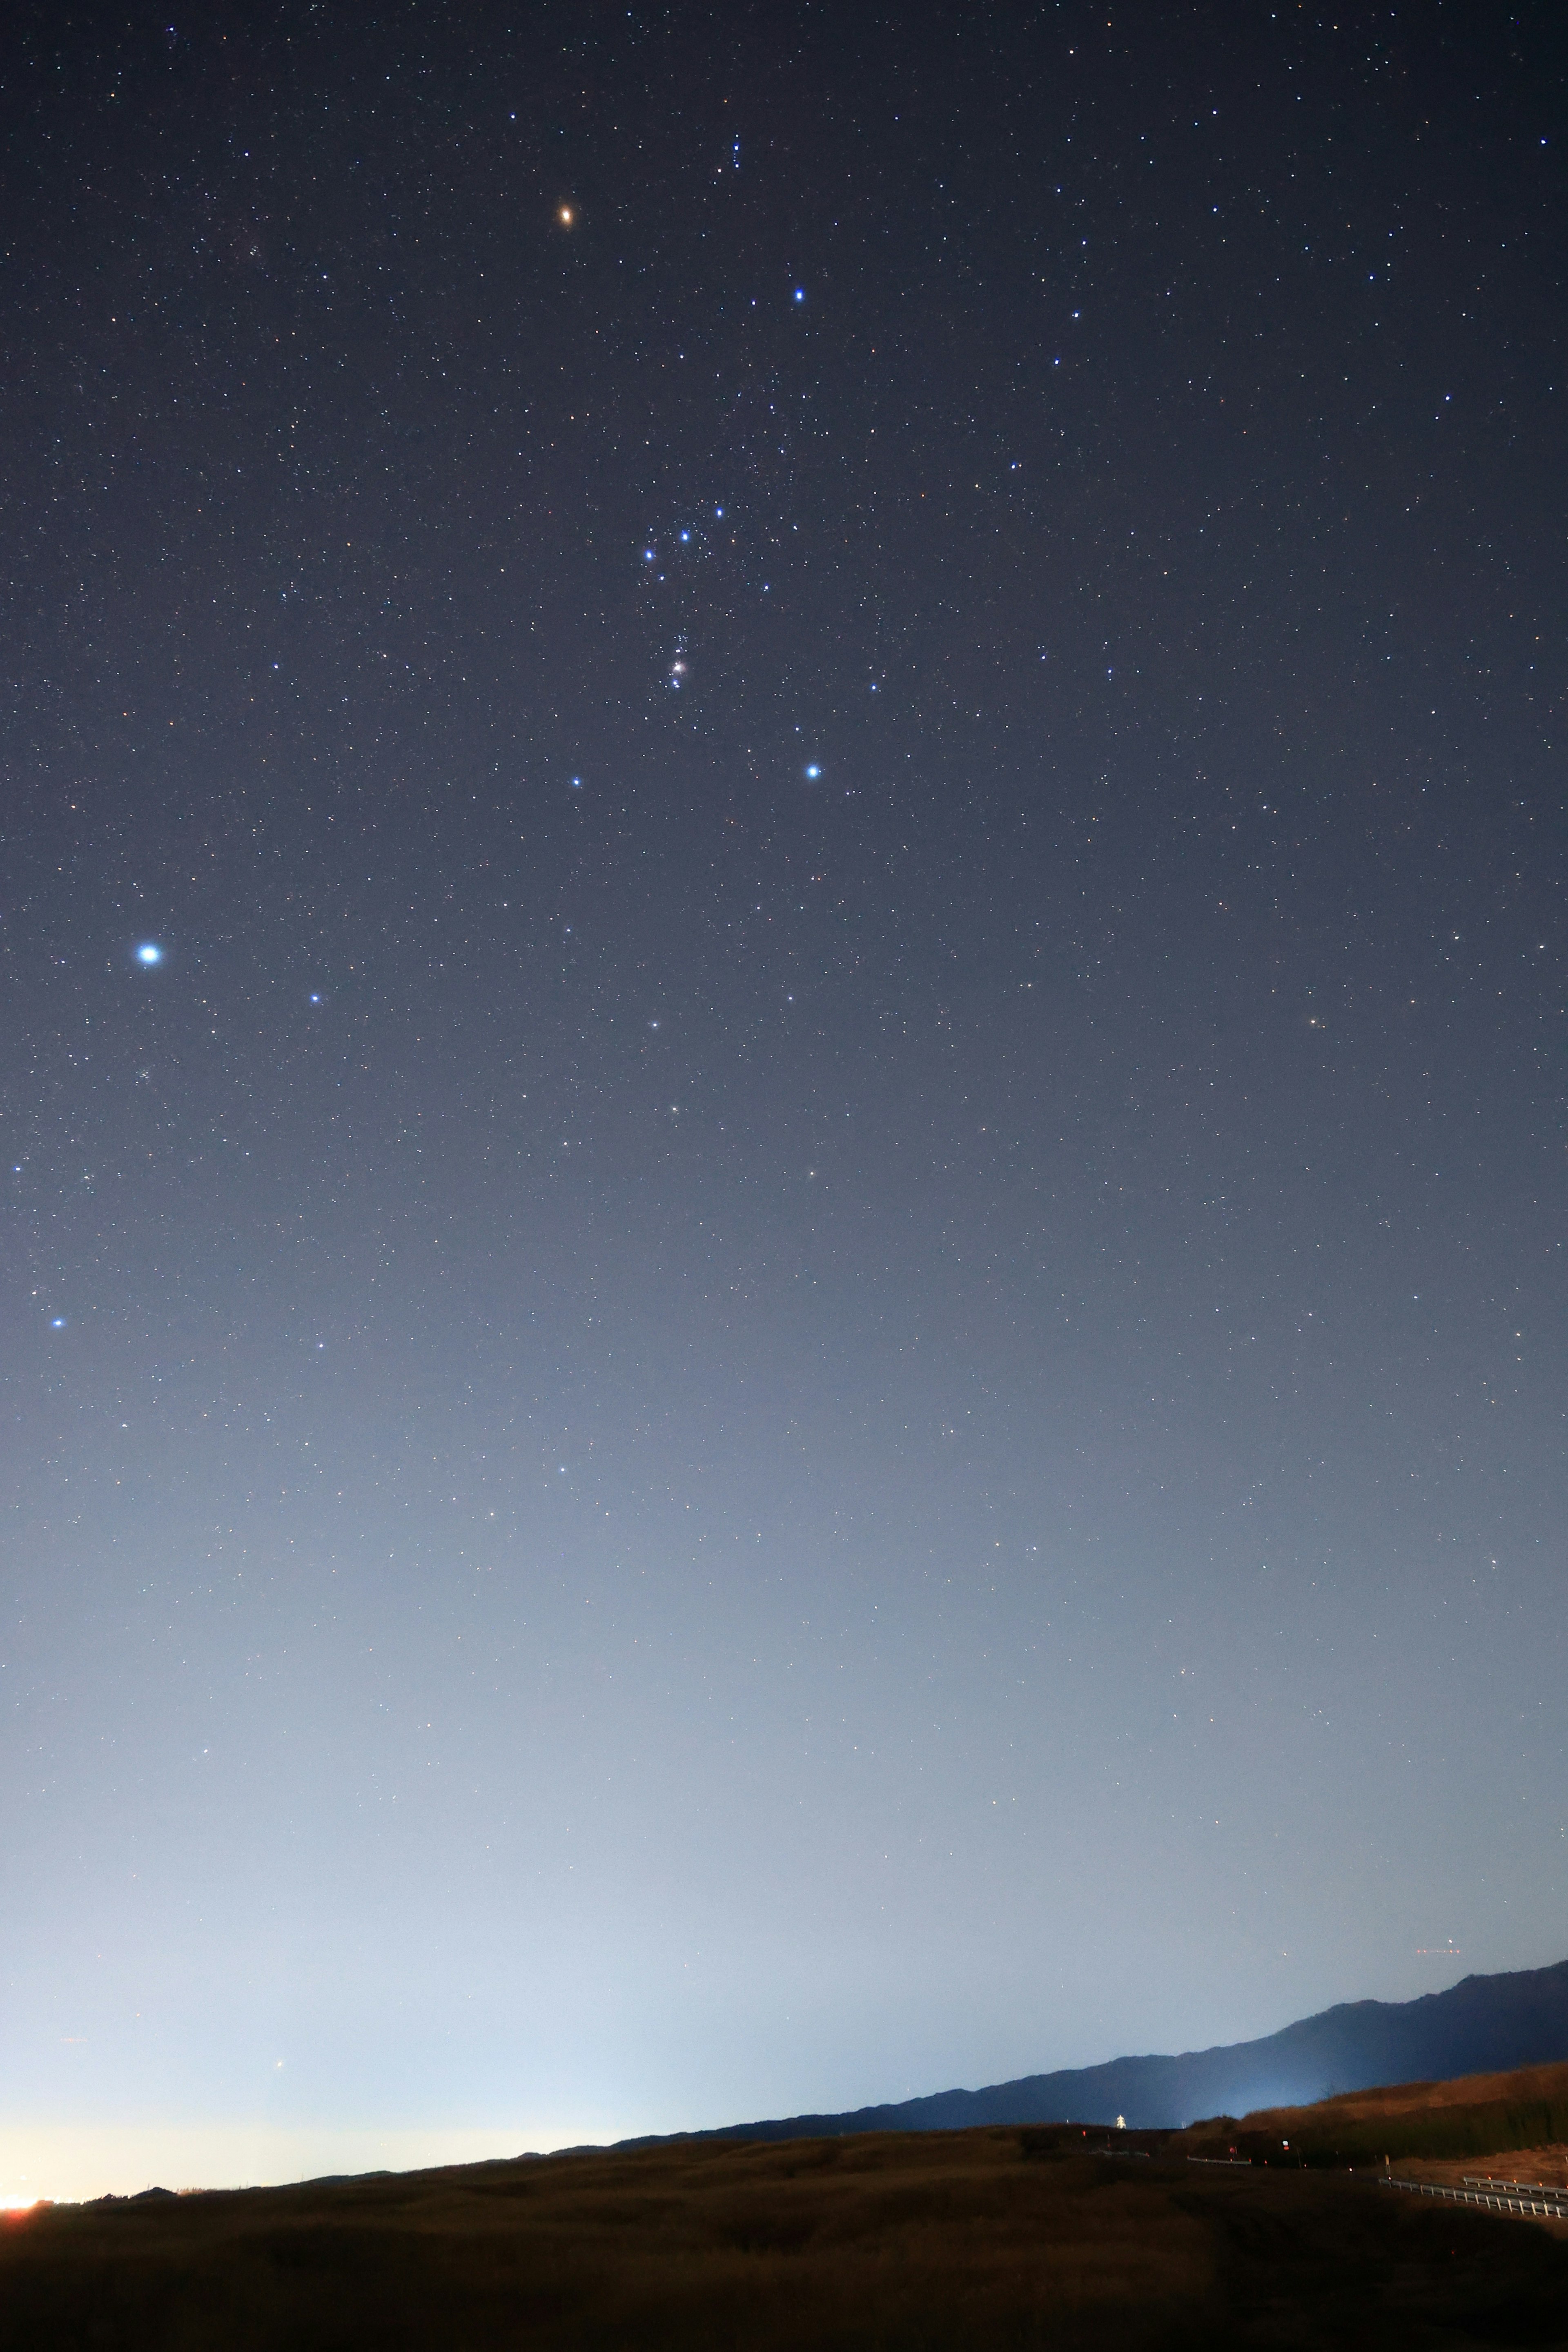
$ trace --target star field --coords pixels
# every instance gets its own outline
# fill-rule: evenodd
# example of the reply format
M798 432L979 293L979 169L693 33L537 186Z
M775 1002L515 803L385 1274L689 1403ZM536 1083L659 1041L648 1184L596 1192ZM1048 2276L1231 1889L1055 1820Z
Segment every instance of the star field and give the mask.
M336 2149L497 2151L816 2107L1258 2033L1338 1999L1389 1997L1563 1952L1563 47L1551 10L721 10L395 8L356 23L290 2L262 20L25 16L5 98L9 350L4 401L4 1455L0 1700L9 1781L0 2182L92 2158L153 2114L199 2128L210 2178L328 2168Z

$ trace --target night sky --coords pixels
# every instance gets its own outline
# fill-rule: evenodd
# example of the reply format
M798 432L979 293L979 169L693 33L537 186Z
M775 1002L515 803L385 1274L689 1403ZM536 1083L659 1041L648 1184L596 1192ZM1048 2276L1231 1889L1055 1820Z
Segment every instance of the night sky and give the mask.
M1568 1951L1564 1564L1565 52L1558 8L1222 6L272 5L176 15L29 7L10 22L0 79L0 2200L449 2158L858 2103L1263 2032L1339 1999L1394 1998Z

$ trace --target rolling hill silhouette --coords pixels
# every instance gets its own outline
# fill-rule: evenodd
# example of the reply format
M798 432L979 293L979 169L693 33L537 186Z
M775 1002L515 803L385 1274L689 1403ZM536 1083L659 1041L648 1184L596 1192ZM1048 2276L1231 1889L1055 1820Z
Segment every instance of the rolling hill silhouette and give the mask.
M1467 1978L1447 1990L1395 2004L1368 2000L1337 2005L1259 2040L1179 2054L1122 2057L1096 2066L1028 2076L972 2091L957 2089L838 2114L805 2114L680 2134L647 2136L617 2144L629 2148L674 2140L760 2140L1058 2121L1108 2124L1123 2116L1129 2128L1180 2127L1199 2118L1296 2105L1375 2085L1492 2073L1568 2058L1568 1959L1544 1969Z

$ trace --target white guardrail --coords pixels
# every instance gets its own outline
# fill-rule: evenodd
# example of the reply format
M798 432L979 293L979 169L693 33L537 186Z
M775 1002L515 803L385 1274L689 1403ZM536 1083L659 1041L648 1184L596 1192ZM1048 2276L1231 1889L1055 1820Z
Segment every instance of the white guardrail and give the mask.
M1497 2180L1485 2177L1463 2177L1463 2185L1458 2187L1383 2175L1381 2185L1440 2200L1510 2214L1568 2221L1568 2192L1535 2183Z

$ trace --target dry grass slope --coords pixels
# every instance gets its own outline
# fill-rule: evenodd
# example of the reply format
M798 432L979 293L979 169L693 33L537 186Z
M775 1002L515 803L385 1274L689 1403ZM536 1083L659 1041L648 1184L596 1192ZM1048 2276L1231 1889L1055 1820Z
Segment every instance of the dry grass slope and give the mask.
M1446 2082L1405 2084L1348 2094L1306 2106L1256 2111L1240 2119L1220 2118L1194 2125L1171 2141L1172 2150L1213 2155L1233 2147L1239 2154L1279 2158L1283 2142L1310 2164L1331 2167L1373 2166L1390 2158L1479 2159L1497 2152L1543 2147L1568 2137L1568 2063L1529 2067L1508 2074L1463 2077Z
M1315 2345L1439 2347L1568 2343L1568 2247L1541 2230L1410 2204L1355 2181L1263 2170L1205 2175L1183 2162L1094 2158L1073 2129L1003 2129L656 2149L529 2161L343 2183L44 2211L0 2232L0 2352L996 2352L1115 2346L1130 2352Z

